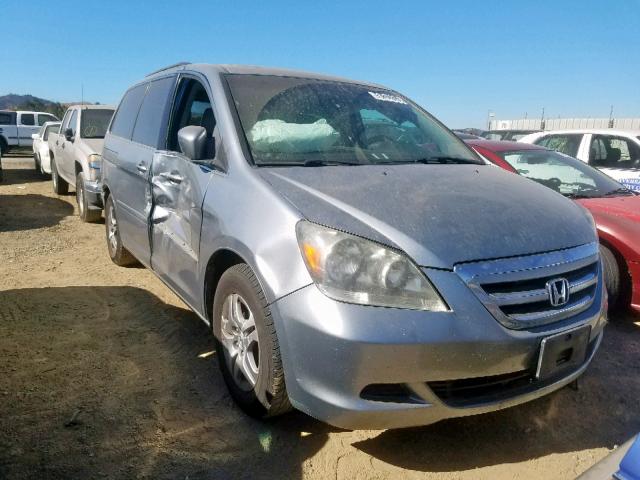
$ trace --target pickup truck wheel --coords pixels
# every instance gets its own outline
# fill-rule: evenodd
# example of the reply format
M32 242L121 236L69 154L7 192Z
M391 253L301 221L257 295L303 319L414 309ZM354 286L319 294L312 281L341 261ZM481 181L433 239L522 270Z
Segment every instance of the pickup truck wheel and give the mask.
M41 169L38 154L36 153L33 154L34 162L34 168L37 173L41 172Z
M5 155L8 153L8 145L6 140L2 137L0 137L0 156Z
M137 261L133 255L123 246L118 227L114 204L114 202L111 195L106 199L105 212L105 217L106 237L109 255L114 264L121 266L127 266L137 263Z
M213 326L218 362L225 382L233 398L240 408L253 417L264 418L282 414L292 409L287 393L278 340L270 311L263 292L255 275L247 264L238 264L225 271L220 279L215 294L213 309Z
M52 175L52 182L54 193L61 195L66 195L68 192L68 183L63 179L59 177L59 176L55 159L52 159L51 163Z
M83 222L92 223L99 221L101 218L101 210L92 210L89 208L84 185L84 177L82 172L79 172L76 178L76 199L79 211L79 217Z

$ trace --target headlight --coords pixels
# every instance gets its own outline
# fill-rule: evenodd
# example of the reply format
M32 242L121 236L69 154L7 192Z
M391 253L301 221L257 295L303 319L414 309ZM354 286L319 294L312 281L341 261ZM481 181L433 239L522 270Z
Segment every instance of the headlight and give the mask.
M296 227L297 236L304 261L313 280L317 286L325 295L336 300L358 304L435 311L447 311L448 307L422 272L404 255L372 241L328 228L306 221L300 221Z
M102 163L102 159L100 154L91 154L88 158L88 163L89 169L88 176L89 176L88 180L92 181L96 181L100 179L101 167Z

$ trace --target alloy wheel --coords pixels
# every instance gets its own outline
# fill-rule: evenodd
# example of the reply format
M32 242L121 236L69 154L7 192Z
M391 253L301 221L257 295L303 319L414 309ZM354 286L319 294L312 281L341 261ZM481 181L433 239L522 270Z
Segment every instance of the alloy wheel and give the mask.
M221 342L224 348L224 353L227 365L234 381L239 388L245 391L250 391L256 386L259 370L259 339L253 314L244 298L235 292L226 297L222 308L221 331Z
M107 217L108 227L108 240L109 248L114 256L117 251L118 241L117 236L118 232L118 228L113 205L114 204L110 203Z

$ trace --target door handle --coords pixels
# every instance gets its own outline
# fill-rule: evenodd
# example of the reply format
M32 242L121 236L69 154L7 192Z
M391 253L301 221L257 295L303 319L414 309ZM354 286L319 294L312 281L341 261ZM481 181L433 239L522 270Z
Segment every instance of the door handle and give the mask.
M137 166L137 170L141 173L143 174L147 172L148 169L145 163L144 162L140 162Z
M179 184L183 181L183 177L178 174L174 173L165 172L161 172L159 175L160 177L173 183Z

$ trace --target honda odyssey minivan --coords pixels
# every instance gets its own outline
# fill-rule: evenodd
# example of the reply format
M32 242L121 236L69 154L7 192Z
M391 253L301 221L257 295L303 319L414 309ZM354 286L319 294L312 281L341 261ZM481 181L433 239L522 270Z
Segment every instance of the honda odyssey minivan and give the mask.
M491 411L531 400L568 385L585 371L602 340L606 302L593 219L584 208L539 184L488 165L438 121L404 95L375 84L304 72L246 66L180 64L152 73L125 92L106 135L103 154L103 180L107 244L110 257L118 266L138 261L150 269L211 328L217 349L216 359L232 397L244 411L259 418L281 414L294 407L331 424L346 428L387 428L429 424L442 419Z

